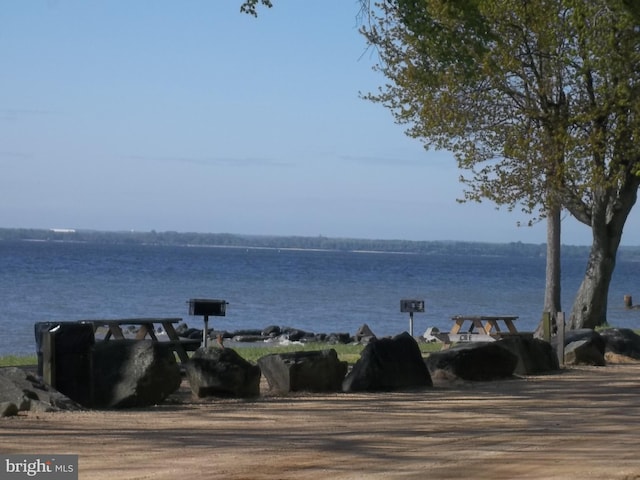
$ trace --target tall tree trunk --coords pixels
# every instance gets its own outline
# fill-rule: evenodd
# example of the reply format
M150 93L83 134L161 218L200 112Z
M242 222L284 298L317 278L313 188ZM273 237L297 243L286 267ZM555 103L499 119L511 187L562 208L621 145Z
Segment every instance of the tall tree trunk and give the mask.
M618 248L622 238L623 229L628 216L637 199L637 194L640 183L640 176L629 174L615 196L604 190L604 194L596 191L592 202L591 217L592 244L585 275L574 302L569 323L571 329L584 328L593 328L606 324L609 287L615 266Z
M562 310L561 307L561 208L555 207L548 213L547 220L547 235L546 258L546 276L544 306L544 311L552 313L554 315Z
M557 207L549 208L547 215L547 233L546 256L546 270L545 293L544 299L543 312L550 312L553 316L561 311L561 208ZM543 336L543 323L542 318L536 330L534 335L539 338Z
M585 276L580 286L572 308L570 320L570 328L574 329L583 328L593 328L607 324L607 311L609 287L615 266L617 250L620 242L621 232L617 235L608 235L604 232L596 232L594 227L594 240L591 248Z

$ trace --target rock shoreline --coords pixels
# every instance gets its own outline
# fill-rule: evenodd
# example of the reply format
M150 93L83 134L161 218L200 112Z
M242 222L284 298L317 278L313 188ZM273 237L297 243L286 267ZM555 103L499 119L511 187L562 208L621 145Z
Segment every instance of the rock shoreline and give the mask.
M232 331L208 329L208 338L212 341L219 339L240 343L256 343L260 342L273 343L285 343L290 342L338 344L365 343L377 337L365 323L354 335L346 332L320 333L310 332L292 327L283 327L271 325L261 329L244 329ZM192 328L183 323L175 328L180 337L188 339L201 339L203 335L203 329Z
M368 326L364 325L349 341L369 339L359 359L351 369L338 359L334 349L318 352L290 352L267 355L259 360L257 366L245 361L230 348L200 348L183 367L192 367L189 377L194 396L215 396L252 397L260 394L260 369L272 389L285 393L300 390L321 391L385 391L432 386L432 379L451 381L484 381L548 373L559 369L555 337L551 343L528 336L512 336L493 342L478 342L461 343L423 358L414 337L405 332L392 338L376 339ZM19 411L47 411L80 409L84 407L111 408L143 407L160 403L181 386L180 368L168 343L126 339L100 343L91 349L87 366L92 374L78 377L78 365L84 357L77 352L62 351L56 359L55 388L65 386L57 391L44 383L42 378L27 368L7 367L0 369L0 417L17 415ZM631 362L640 360L640 336L627 329L608 329L604 331L581 330L571 331L565 336L564 365L606 366L607 357ZM279 329L264 329L256 337L276 340L292 333ZM224 338L237 339L248 333L231 332ZM298 337L300 341L310 338L317 342L317 334Z

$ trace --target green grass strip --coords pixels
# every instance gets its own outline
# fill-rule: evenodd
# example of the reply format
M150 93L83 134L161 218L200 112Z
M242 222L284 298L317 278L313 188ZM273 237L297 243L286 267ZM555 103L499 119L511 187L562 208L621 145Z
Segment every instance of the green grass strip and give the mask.
M246 360L254 363L261 357L270 354L303 351L315 351L329 349L335 349L341 361L346 361L351 364L355 363L359 358L364 346L357 344L338 344L314 343L306 343L304 344L276 345L266 346L262 344L254 346L249 346L233 347L240 356ZM37 356L20 356L10 355L0 357L0 367L15 366L32 366L37 365ZM427 354L441 349L441 343L418 343L423 354Z

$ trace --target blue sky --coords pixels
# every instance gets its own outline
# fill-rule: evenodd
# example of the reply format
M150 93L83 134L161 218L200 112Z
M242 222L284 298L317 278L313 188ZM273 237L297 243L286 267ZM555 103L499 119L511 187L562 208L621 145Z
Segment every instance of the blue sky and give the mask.
M425 151L419 141L407 138L386 109L361 99L358 92L373 91L386 80L370 69L375 60L358 31L356 0L276 0L274 9L261 11L258 19L239 13L240 0L109 0L3 0L0 7L0 227L8 227L215 232L394 239L545 243L545 223L529 228L515 226L524 216L495 209L494 204L457 204L463 192L455 162L448 152ZM564 222L564 244L591 244L590 230L567 217ZM640 232L637 213L629 219L622 244L640 245Z

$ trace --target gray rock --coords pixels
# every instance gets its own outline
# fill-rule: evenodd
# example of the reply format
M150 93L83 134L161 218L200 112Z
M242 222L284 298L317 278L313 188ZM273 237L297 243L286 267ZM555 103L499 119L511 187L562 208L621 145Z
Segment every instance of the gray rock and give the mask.
M565 365L587 365L604 366L606 362L604 357L606 342L605 338L592 329L578 329L574 330L569 330L565 332L564 344L565 346L564 359ZM551 342L552 346L557 350L558 337L552 337Z
M585 340L587 340L604 355L606 342L604 338L597 332L591 329L576 329L574 330L568 330L565 332L564 343L565 347L574 342ZM558 337L553 337L551 340L551 345L555 347Z
M264 337L276 337L282 334L282 329L278 326L272 325L266 327L262 330L261 335Z
M42 382L42 380L26 370L16 367L7 367L5 368L0 368L0 403L10 403L15 405L19 411L49 411L72 410L80 410L83 408L76 402Z
M368 343L376 339L376 336L367 324L363 324L357 331L354 336L354 341L361 343Z
M640 360L640 336L630 329L609 328L601 331L600 334L605 340L605 353L609 352Z
M528 336L522 335L511 335L503 338L496 342L498 346L505 348L515 355L518 359L517 364L513 373L520 375L532 375L550 372L559 369L559 365L558 358L552 347L548 342Z
M458 379L474 381L486 381L507 378L512 376L518 363L518 357L507 348L501 346L496 342L472 342L468 343L460 343L447 350L431 353L426 360L426 364L432 377L451 380Z
M152 406L162 402L179 388L181 381L180 369L176 362L173 350L160 342L148 340L110 340L97 343L93 350L93 393L91 406L97 408L122 408Z
M298 329L289 328L287 329L283 329L282 332L286 337L289 341L293 342L302 341L307 341L315 336L313 333Z
M566 346L564 358L566 365L581 365L604 366L606 365L606 361L604 357L604 353L600 346L589 338L586 338L581 340L575 341Z
M283 393L298 391L305 391L322 392L339 391L346 374L348 366L347 362L339 361L336 351L332 349L320 351L306 351L272 354L261 357L257 363L268 382L272 391Z
M351 343L352 339L349 333L343 332L334 332L329 334L328 334L325 340L328 344L346 344Z
M1 403L0 404L0 417L5 417L14 416L18 415L19 410L16 404L11 402L3 402Z
M397 337L374 340L363 349L361 356L343 382L342 387L344 392L357 391L388 391L411 388L432 386L432 381L417 343L413 337L406 332L396 336Z
M219 396L224 397L251 397L258 396L260 392L260 384L261 372L259 367L245 360L234 350L230 348L209 347L198 349L185 365L185 371L193 394L197 397Z

